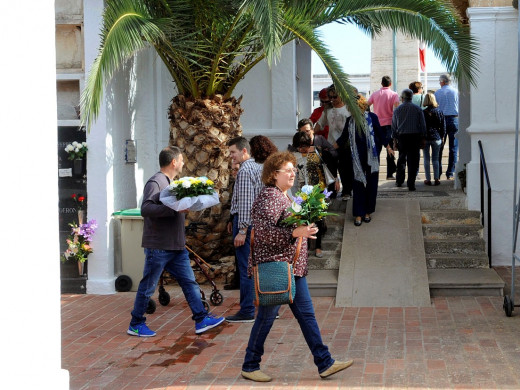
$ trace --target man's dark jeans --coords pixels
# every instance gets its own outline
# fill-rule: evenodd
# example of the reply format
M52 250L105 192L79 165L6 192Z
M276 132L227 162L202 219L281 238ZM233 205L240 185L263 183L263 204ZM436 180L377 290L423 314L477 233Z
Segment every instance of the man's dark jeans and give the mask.
M406 166L408 169L408 177L407 184L408 188L415 188L415 180L419 166L420 156L420 148L423 137L421 134L415 133L413 134L405 134L398 136L398 145L399 157L397 163L396 185L401 185L404 183Z
M249 226L247 230L246 239L244 245L235 248L235 253L237 258L239 271L240 283L240 309L237 314L247 317L254 317L255 311L255 307L253 303L254 295L254 290L253 279L249 278L247 273L248 263L248 259L250 251L250 246L251 226ZM239 232L238 221L238 214L235 214L233 220L233 240Z

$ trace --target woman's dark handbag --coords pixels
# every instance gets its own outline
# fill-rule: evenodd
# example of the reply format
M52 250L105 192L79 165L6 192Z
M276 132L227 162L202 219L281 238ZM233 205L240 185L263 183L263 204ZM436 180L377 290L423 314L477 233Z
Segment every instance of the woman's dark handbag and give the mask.
M293 303L296 291L295 281L292 264L285 261L281 261L265 262L256 264L253 256L253 275L255 294L254 302L256 306L269 306L287 304ZM302 239L300 236L298 243L293 263L298 259L301 247ZM254 230L251 233L251 252L253 255Z

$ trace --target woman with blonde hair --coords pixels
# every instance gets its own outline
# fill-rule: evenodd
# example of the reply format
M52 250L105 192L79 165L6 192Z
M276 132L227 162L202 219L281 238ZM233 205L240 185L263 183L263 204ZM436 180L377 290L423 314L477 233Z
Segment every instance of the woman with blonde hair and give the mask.
M431 159L433 167L434 179L434 185L440 185L439 153L446 130L445 119L443 114L439 108L434 93L428 92L425 97L423 103L424 108L423 112L425 119L427 129L426 140L426 144L423 150L423 155L425 175L424 185L432 186L430 168L430 147L431 149Z

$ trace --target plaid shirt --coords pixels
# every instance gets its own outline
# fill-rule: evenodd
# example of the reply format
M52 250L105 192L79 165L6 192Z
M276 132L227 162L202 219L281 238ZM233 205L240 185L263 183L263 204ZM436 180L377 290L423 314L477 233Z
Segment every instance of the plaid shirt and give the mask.
M262 171L262 164L256 163L254 159L250 158L242 163L238 172L233 191L230 211L232 215L238 214L238 225L239 229L247 229L251 224L251 212L252 204L263 187L261 179Z

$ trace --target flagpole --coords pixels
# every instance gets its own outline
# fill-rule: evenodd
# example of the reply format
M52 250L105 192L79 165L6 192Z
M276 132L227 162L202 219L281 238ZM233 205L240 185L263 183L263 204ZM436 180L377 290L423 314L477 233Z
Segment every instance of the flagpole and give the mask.
M428 92L428 74L427 69L425 66L424 77L423 92L426 93Z

